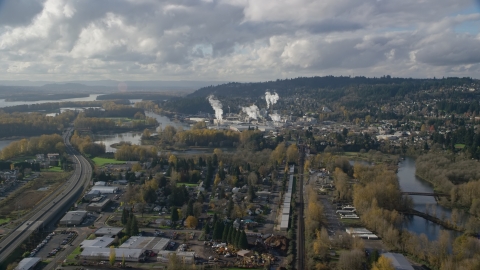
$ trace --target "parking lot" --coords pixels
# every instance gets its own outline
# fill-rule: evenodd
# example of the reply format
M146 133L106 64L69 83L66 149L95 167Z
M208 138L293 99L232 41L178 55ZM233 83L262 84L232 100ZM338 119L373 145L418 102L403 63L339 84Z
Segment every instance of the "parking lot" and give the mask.
M70 244L77 236L76 232L70 231L63 231L61 232L57 232L49 234L42 243L44 243L43 247L37 248L38 250L35 255L35 257L39 257L43 259L51 258L55 256L59 251L63 250L65 246Z

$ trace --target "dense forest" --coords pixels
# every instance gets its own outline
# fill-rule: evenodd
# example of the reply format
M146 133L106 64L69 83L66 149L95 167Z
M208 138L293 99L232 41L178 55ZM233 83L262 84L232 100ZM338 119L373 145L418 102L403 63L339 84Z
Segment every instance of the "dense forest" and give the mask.
M65 126L72 122L76 115L74 112L70 111L61 114L56 117L50 117L40 113L14 113L12 114L0 113L0 137L23 136L36 136L46 134L58 133L62 131Z
M254 83L229 83L216 86L211 86L202 88L191 94L187 97L205 97L212 94L214 95L230 97L257 97L264 96L265 92L274 90L280 95L287 96L292 94L301 89L314 89L337 90L338 95L330 92L331 98L337 98L343 96L341 89L346 89L353 86L359 89L358 96L376 96L380 98L399 96L403 96L409 92L414 91L468 84L476 81L470 78L419 79L405 78L394 78L387 76L378 78L356 77L346 77L342 76L338 77L331 76L317 77L302 77L291 79Z

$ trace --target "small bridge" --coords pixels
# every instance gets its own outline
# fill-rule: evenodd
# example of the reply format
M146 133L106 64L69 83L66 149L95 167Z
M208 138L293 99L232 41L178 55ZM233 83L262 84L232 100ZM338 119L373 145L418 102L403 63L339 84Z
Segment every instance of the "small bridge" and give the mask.
M406 195L421 196L431 196L438 197L445 196L449 196L448 194L440 193L434 193L418 192L401 192L402 195Z

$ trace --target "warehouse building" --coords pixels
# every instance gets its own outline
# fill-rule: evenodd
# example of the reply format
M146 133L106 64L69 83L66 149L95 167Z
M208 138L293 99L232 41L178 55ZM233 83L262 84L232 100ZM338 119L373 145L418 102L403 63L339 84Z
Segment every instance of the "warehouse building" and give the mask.
M93 202L88 205L87 204L86 210L89 211L101 212L102 211L107 207L111 200L108 198L98 202Z
M93 199L101 196L101 192L97 190L92 190L88 192L88 193L84 195L84 200L87 201L91 201Z
M15 269L16 270L29 270L34 269L37 264L41 261L41 258L37 257L28 257L30 258L25 258L21 260Z
M96 247L105 248L111 246L112 244L115 240L116 239L111 237L105 236L101 237L97 237L96 239L90 240L85 240L79 245L84 248L87 247Z
M81 253L79 258L86 260L104 260L108 261L111 252L111 248L89 247L85 247ZM124 259L128 262L139 262L145 260L145 255L143 249L125 249L115 248L116 261L121 261Z
M101 227L103 228L99 228L96 232L95 230L95 235L98 237L106 236L109 237L113 237L117 236L122 232L123 228L119 227Z
M154 251L156 253L165 249L168 245L171 239L165 238L154 237L132 236L122 244L119 248L137 249L150 250Z
M118 192L118 187L110 186L93 186L91 190L95 190L99 191L103 194L113 194Z
M60 221L60 225L67 226L69 226L80 225L84 220L87 215L88 212L86 211L70 211L65 214L65 215Z

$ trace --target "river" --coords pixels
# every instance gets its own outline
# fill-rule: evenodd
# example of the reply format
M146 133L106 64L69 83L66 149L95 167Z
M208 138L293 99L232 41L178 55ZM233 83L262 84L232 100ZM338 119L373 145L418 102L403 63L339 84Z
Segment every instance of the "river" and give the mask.
M97 97L104 94L91 94L87 97L77 98L62 99L56 100L49 100L29 101L7 101L4 99L0 99L0 108L1 108L20 105L27 105L36 104L51 103L67 101L75 102L84 101L96 101Z
M416 167L413 159L407 157L399 163L397 176L399 181L400 189L405 192L420 192L433 193L433 185L415 176ZM418 216L406 216L402 227L412 232L419 234L423 233L427 236L429 240L435 240L439 237L440 230L444 229L443 227ZM411 196L413 203L413 208L418 211L422 212L426 212L427 206L429 214L432 215L435 210L436 216L440 218L445 217L449 218L451 214L451 210L443 207L437 203L434 197L430 196Z

